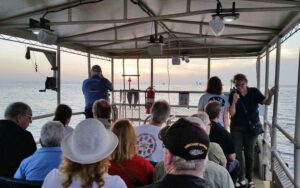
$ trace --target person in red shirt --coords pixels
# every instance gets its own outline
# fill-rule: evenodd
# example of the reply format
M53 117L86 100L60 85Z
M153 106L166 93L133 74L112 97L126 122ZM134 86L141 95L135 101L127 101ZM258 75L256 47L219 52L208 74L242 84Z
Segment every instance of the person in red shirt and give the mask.
M111 156L112 158L110 167L108 173L111 175L119 175L125 182L128 188L134 188L139 186L146 185L151 183L154 171L153 167L149 161L141 157L136 154L137 150L136 149L136 136L135 131L132 124L129 120L125 119L121 119L114 123L112 128L112 132L118 137L119 143L117 147Z

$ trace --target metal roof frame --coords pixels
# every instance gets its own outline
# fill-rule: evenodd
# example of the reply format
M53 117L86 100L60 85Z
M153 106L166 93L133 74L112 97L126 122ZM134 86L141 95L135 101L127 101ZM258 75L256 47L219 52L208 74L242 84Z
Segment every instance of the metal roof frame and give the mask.
M55 11L47 15L47 19L51 21L50 26L58 33L58 46L65 47L85 52L89 52L96 55L102 55L110 57L132 57L149 58L147 51L147 45L150 35L153 35L152 27L155 20L158 25L158 34L163 35L165 39L164 54L158 57L166 58L179 53L187 54L193 57L228 57L244 53L244 56L255 55L260 55L269 47L275 44L278 37L282 37L300 22L300 0L236 0L236 12L240 12L241 16L236 22L225 23L226 28L223 35L216 37L209 31L209 22L211 15L215 13L216 1L208 0L185 0L185 2L176 0L126 0L110 1L104 0L97 3L72 8L63 12L55 12L57 9L66 8L80 2L90 2L91 0L76 1L56 0L51 2L35 1L24 1L22 5L16 5L20 1L14 0L4 0L3 6L6 13L0 14L0 33L32 40L36 40L35 36L28 30L28 23L24 23L31 18L41 17L47 11ZM91 18L86 10L94 7L100 8L99 12L107 13L107 15L93 12L97 17ZM231 4L233 0L220 0L226 5ZM13 14L16 6L22 6L17 14ZM65 15L64 19L56 19L60 14ZM225 8L221 10L227 13L232 10ZM168 6L177 8L172 11L168 10ZM110 11L118 10L111 14ZM204 7L200 9L194 7ZM194 29L188 30L189 27Z

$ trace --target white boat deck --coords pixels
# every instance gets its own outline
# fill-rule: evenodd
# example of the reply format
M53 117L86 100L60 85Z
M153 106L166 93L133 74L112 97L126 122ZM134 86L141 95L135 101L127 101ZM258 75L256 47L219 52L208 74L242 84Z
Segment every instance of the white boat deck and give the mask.
M259 177L254 177L254 181L256 188L270 188L270 182L268 181L264 181L258 178Z

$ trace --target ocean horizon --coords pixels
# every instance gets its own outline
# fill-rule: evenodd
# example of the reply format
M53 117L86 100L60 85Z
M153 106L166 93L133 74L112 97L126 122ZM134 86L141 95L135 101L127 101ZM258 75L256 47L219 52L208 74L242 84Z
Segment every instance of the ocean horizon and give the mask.
M30 105L33 112L33 116L37 116L54 113L57 103L56 99L57 95L56 91L48 90L45 92L38 92L44 87L44 83L38 81L6 82L0 81L0 86L1 90L0 95L0 118L4 119L4 110L11 102L22 101ZM294 137L296 100L297 87L293 85L281 85L279 92L278 117L278 123L283 129L288 131ZM61 103L69 105L72 108L73 112L83 112L84 106L84 98L81 89L82 82L65 82L61 84ZM278 149L291 170L294 168L294 148L290 141L283 136L278 130ZM170 85L166 84L155 85L155 90L172 91L204 91L206 86L195 82L192 84L174 84ZM36 120L29 126L28 130L34 135L35 140L39 139L40 130L43 124L53 118L53 117ZM156 99L165 99L172 105L178 105L178 94L156 93ZM197 112L197 108L191 109L185 107L179 109L171 108L171 114L178 115L190 115ZM189 100L189 105L193 106L197 106L200 98L202 94L195 93L190 93ZM75 127L77 123L84 119L84 115L78 115L72 117L70 124L71 127ZM271 104L268 109L268 121L272 122L273 104ZM132 110L128 108L127 117L137 117L136 109ZM119 92L115 92L114 101L118 103L125 99L121 97ZM118 91L123 89L123 84L116 84L114 89ZM140 84L140 90L146 90L149 85L145 84ZM140 104L144 103L144 94L140 94ZM228 92L230 87L229 85L224 85L224 92ZM264 92L264 85L261 86L261 91ZM140 107L143 112L145 107Z

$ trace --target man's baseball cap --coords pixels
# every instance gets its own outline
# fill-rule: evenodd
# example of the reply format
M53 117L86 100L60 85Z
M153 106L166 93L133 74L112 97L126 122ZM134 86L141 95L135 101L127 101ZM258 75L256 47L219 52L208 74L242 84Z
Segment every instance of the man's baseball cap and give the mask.
M178 120L160 135L165 146L171 153L175 155L183 158L186 160L190 160L205 159L207 155L209 144L209 138L206 132L195 122L190 121L188 118L182 118Z
M97 72L102 72L101 67L98 65L93 65L91 69L92 71Z

